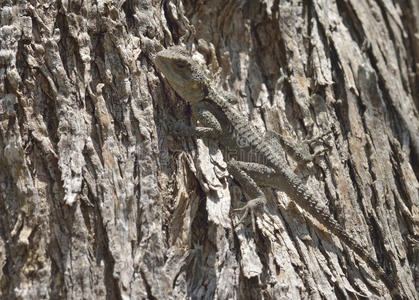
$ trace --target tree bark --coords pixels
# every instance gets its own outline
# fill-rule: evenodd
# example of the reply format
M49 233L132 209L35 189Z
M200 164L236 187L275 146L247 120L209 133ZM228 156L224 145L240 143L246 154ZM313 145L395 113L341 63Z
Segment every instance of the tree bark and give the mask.
M227 149L221 149L216 141L172 136L165 126L168 115L190 123L189 107L156 71L152 56L164 47L181 44L214 74L214 82L238 97L237 106L262 133L271 129L298 142L332 130L322 143L314 143L312 151L325 147L330 150L307 166L300 166L286 155L290 165L335 217L379 262L385 270L395 275L406 299L418 299L419 279L419 92L419 6L417 1L320 0L306 1L135 1L1 1L0 60L0 299L317 299L392 298L388 290L366 263L279 190L265 189L268 212L256 216L257 231L253 232L250 217L242 226L233 229L229 211L246 201L239 186L226 172Z

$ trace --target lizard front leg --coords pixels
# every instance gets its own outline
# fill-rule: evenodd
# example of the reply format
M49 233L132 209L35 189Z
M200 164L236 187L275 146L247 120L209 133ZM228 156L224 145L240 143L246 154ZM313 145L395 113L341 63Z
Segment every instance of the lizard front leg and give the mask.
M209 111L204 103L200 102L199 103L192 105L192 119L198 123L199 123L199 126L190 126L180 122L174 121L169 121L169 128L172 134L184 136L192 136L196 137L217 139L220 135L222 133L222 129L221 125L215 116Z
M180 122L174 121L170 121L168 125L170 133L174 135L185 136L189 136L207 138L216 138L219 134L219 132L215 128L199 126L190 126Z

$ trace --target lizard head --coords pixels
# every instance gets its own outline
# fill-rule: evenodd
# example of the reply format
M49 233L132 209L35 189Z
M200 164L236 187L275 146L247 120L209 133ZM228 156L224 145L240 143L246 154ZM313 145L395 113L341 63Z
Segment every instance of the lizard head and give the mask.
M196 62L182 49L176 46L169 48L161 51L157 53L154 61L160 73L163 74L173 89L185 100L189 102L197 102L202 100L205 96L205 89L204 85L205 79L204 73L201 66Z

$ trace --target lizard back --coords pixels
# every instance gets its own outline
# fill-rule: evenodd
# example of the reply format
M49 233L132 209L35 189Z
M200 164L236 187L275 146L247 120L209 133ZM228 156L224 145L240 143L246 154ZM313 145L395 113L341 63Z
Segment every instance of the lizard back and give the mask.
M281 156L277 152L284 149L273 149L272 144L268 142L257 128L248 122L247 118L238 111L221 96L214 91L210 91L208 95L213 102L219 107L228 120L236 135L245 139L248 143L248 147L257 153L265 162L267 166L274 168L276 172L276 182L281 183L276 187L284 192L295 202L301 207L307 211L365 261L383 281L389 289L394 291L396 288L393 281L385 272L377 261L353 238L349 234L334 218L325 208L320 206L315 196L311 193L300 179L292 170Z

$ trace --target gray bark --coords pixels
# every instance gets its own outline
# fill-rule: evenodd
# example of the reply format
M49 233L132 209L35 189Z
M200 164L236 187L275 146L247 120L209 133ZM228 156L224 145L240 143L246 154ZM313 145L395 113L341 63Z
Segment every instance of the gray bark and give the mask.
M167 46L181 44L218 76L214 82L239 97L237 105L261 131L274 130L297 141L334 129L334 133L324 142L330 151L305 168L289 162L345 228L389 271L394 271L407 299L416 299L419 287L419 135L419 72L419 6L417 1L318 0L308 1L109 1L0 1L0 299L282 299L316 299L391 298L387 289L362 260L305 212L291 203L287 195L277 190L265 189L270 214L258 214L256 233L249 222L233 230L229 211L244 199L240 187L227 175L225 167L226 152L222 152L214 141L170 136L164 122L168 115L189 123L190 113L185 103L156 72L152 58L156 52Z

